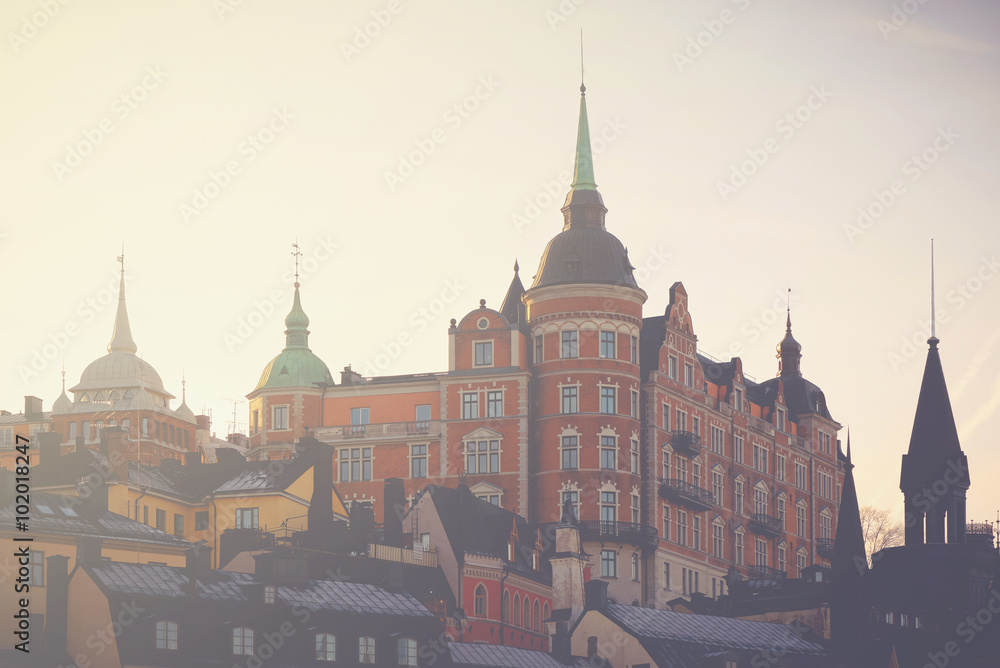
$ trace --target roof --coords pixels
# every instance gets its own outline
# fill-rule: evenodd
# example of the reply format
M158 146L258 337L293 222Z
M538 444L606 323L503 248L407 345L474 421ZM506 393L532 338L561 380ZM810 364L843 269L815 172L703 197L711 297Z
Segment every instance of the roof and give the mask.
M660 668L686 668L695 664L709 654L730 650L746 653L767 652L770 657L777 653L824 656L828 653L823 645L807 638L805 634L788 625L662 610L608 603L605 610L606 616L638 639Z
M46 422L51 422L52 413L48 411L39 413L27 415L23 413L18 413L6 415L0 415L0 426L23 424L30 424Z
M210 571L205 578L196 579L194 589L190 585L190 579L185 568L105 561L95 564L87 564L85 568L104 592L133 596L138 595L173 599L194 598L204 601L223 602L243 604L249 601L251 593L249 589L260 581L252 574L217 570ZM434 617L433 613L419 603L416 598L405 592L391 592L374 585L355 582L320 580L311 580L301 585L276 584L276 599L285 603L310 610L386 616Z
M514 276L506 294L501 304L500 313L506 318L509 323L520 323L524 321L525 308L522 299L523 294L525 290L519 276L519 266L515 260L514 269Z
M566 668L566 666L582 666L589 665L586 659L575 659L569 664L562 663L546 652L507 646L477 643L451 642L447 645L451 654L453 665L480 668Z
M33 507L29 524L31 533L36 536L51 534L75 537L88 537L123 540L182 548L190 544L186 541L142 523L110 511L105 511L95 515L85 511L83 502L77 497L53 494L33 493L31 497ZM0 530L14 531L15 527L15 504L11 504L0 509Z
M254 392L263 389L297 387L315 388L317 384L334 385L334 381L328 367L308 346L308 317L302 309L298 282L295 282L293 306L285 319L286 331L286 347L264 369Z

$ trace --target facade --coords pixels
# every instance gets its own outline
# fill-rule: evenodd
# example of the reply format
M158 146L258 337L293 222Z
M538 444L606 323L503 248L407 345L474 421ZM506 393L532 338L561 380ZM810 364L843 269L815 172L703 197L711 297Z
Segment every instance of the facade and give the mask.
M4 410L0 410L0 469L12 470L16 464L15 460L18 453L14 448L18 441L18 436L28 440L29 453L37 453L37 434L51 430L52 412L42 410L43 405L41 398L30 396L25 396L25 404L23 413L14 413Z
M305 341L305 318L297 297L289 317L286 349L266 370L251 396L251 438L259 457L286 457L293 435L306 431L337 449L335 482L346 503L371 502L379 509L384 479L402 477L408 501L428 484L456 487L463 480L473 494L542 526L559 521L564 501L573 504L592 576L606 580L613 601L660 607L676 597L700 593L716 597L727 591L727 578L775 579L830 560L843 472L837 437L840 424L831 417L823 391L801 375L801 347L792 335L789 315L776 377L759 383L744 375L740 358L719 362L700 354L686 290L680 282L672 286L663 315L643 316L647 295L638 285L624 245L606 226L606 208L595 182L584 93L581 100L574 180L564 205L562 230L548 243L531 286L523 288L518 267L498 310L480 300L479 307L450 323L448 371L367 379L345 367L338 384L331 385L317 359L293 388L269 386L283 355ZM272 427L289 419L280 439ZM288 377L299 377L289 363Z

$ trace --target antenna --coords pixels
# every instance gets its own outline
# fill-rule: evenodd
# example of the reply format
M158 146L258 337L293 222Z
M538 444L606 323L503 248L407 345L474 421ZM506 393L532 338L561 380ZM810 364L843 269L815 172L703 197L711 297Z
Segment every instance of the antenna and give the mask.
M936 321L935 298L934 273L934 241L932 237L931 242L931 321L930 319L931 327L931 337L932 339L936 338Z
M225 401L232 401L234 405L233 412L232 428L230 432L232 434L237 433L237 428L239 423L237 421L237 408L239 404L244 403L243 400L236 399L224 398Z

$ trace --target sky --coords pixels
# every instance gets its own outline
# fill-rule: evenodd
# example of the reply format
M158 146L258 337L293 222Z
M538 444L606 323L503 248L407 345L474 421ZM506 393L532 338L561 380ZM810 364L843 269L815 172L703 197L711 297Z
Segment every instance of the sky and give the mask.
M246 430L246 395L284 344L283 319L291 304L294 241L300 246L302 304L311 321L310 345L338 377L344 367L379 375L447 370L447 324L485 302L498 308L517 262L528 285L546 244L561 228L560 206L569 187L579 102L581 29L596 178L608 209L607 228L626 243L651 316L664 312L672 283L684 282L700 350L720 359L741 356L747 374L761 382L776 373L775 346L782 337L788 294L805 376L823 388L833 417L850 430L860 501L903 514L897 474L908 441L930 332L930 239L935 239L937 335L962 444L970 462L969 520L995 519L1000 497L991 482L1000 465L995 435L1000 428L999 227L995 218L1000 146L1000 5L990 0L851 0L835 3L741 0L698 2L635 0L268 2L260 0L179 0L168 3L49 0L7 0L0 11L0 82L7 121L0 132L0 268L8 312L0 347L0 407L18 413L27 394L40 396L48 410L59 394L62 365L71 387L111 339L122 243L132 337L179 402L182 376L193 411L211 410L218 435L228 432L236 400L238 429Z

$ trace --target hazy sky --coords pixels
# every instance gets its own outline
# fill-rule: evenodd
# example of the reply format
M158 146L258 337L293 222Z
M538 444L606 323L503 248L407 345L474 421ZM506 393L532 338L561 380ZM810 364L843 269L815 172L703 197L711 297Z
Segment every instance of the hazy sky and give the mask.
M748 374L762 381L777 372L774 348L783 335L785 289L791 285L794 334L803 346L803 373L825 390L832 415L851 430L861 501L900 511L899 458L907 447L926 349L929 308L929 238L936 238L940 349L963 445L971 463L970 520L996 517L1000 389L1000 271L996 197L1000 175L999 5L991 0L798 2L792 0L481 2L190 0L156 3L38 0L7 0L3 5L0 80L7 120L0 135L0 267L6 300L0 407L19 412L25 393L41 396L47 410L58 395L62 363L70 386L105 349L112 331L116 258L124 241L131 329L141 352L179 399L185 373L191 409L211 408L219 436L227 431L233 403L253 389L265 364L281 350L291 290L291 243L297 238L303 250L302 300L311 321L311 345L338 378L343 366L386 375L447 369L447 322L475 308L480 298L498 308L517 258L528 285L546 242L559 231L576 133L580 28L586 40L586 77L597 181L609 209L608 228L628 246L651 315L664 312L671 283L684 281L701 350L724 360L738 353Z

